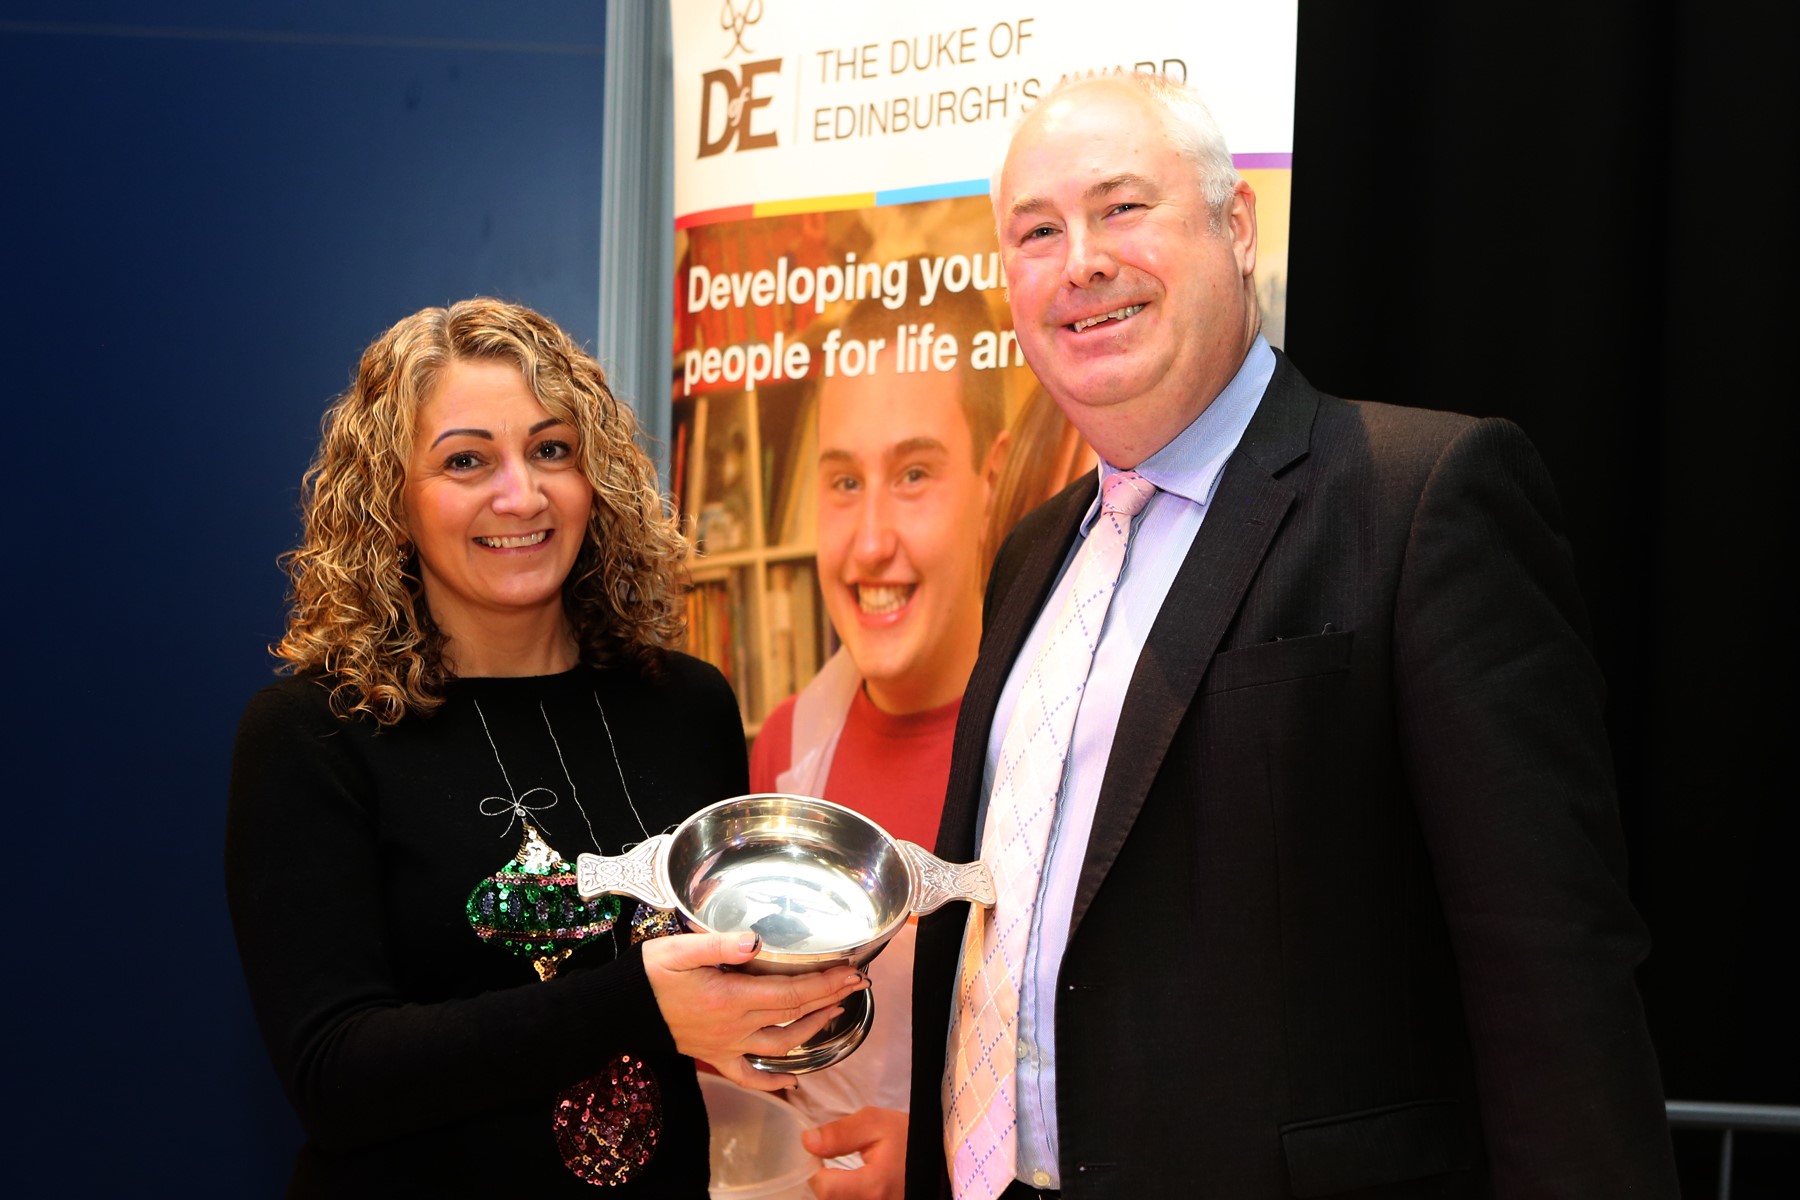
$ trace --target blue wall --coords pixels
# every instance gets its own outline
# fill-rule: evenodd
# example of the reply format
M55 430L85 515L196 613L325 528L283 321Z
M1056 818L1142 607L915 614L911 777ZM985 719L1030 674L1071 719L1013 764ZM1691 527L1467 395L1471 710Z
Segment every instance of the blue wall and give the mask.
M274 557L295 541L298 486L325 402L347 383L361 347L406 312L483 292L540 307L590 345L596 331L604 4L596 0L275 3L271 0L8 3L0 11L4 250L0 263L8 490L24 499L5 579L9 762L23 764L7 804L12 892L6 1030L9 1092L27 1115L5 1135L11 1194L278 1195L299 1137L253 1026L224 905L220 842L231 740L242 702L270 676L283 587Z

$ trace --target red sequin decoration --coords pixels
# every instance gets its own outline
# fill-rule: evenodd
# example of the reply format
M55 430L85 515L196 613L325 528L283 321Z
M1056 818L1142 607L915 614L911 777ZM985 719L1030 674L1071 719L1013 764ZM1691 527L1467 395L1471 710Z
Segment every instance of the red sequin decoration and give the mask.
M558 1094L553 1123L558 1147L566 1166L578 1178L597 1186L617 1186L628 1182L653 1158L663 1125L660 1086L647 1063L627 1055L613 1060L601 1073Z

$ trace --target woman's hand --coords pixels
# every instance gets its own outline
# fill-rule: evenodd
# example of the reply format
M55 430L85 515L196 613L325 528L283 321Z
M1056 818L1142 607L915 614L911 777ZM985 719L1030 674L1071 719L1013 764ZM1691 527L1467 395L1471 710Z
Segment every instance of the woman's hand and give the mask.
M865 1165L857 1169L824 1168L813 1175L809 1183L818 1200L900 1200L904 1190L905 1156L909 1116L904 1112L878 1107L865 1107L855 1113L804 1132L801 1139L806 1151L824 1160L858 1151Z
M786 1054L815 1034L842 1010L836 1007L845 997L868 986L866 976L850 967L838 967L796 975L756 975L719 969L751 960L760 947L760 938L751 932L716 934L681 934L647 940L642 947L646 973L666 1024L680 1053L711 1065L724 1077L753 1090L773 1091L796 1085L794 1075L765 1073L751 1068L743 1057L747 1052L767 1056Z

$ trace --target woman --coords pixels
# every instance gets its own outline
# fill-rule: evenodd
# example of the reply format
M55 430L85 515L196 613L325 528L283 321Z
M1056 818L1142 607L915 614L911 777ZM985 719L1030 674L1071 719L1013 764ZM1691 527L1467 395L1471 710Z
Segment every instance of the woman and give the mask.
M996 484L984 544L986 558L991 562L1010 533L1024 515L1096 467L1096 456L1042 385L1036 383L1015 417L1010 432L1010 449Z
M747 790L744 739L731 689L715 669L670 649L682 629L678 570L685 554L628 410L611 396L599 367L543 316L481 298L407 317L365 351L355 382L325 416L322 444L304 483L304 543L284 559L293 584L288 631L274 651L293 674L252 699L239 728L227 836L227 883L242 959L265 1042L309 1137L297 1160L290 1196L584 1194L587 1184L622 1186L621 1196L706 1196L709 1139L692 1058L753 1087L779 1088L792 1078L751 1073L741 1054L784 1052L813 1034L864 981L846 968L792 978L718 971L754 956L754 936L674 934L666 917L617 898L580 901L570 868L579 852L619 853L706 803Z

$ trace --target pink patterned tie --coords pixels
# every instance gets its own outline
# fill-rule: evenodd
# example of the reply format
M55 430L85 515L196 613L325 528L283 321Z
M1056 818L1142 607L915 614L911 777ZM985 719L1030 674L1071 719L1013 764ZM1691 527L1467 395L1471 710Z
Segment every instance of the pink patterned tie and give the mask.
M1074 581L1052 629L1023 684L1003 740L985 820L981 850L995 877L997 904L990 910L972 909L966 932L943 1093L946 1149L955 1200L992 1200L1015 1178L1017 1154L1015 1091L1019 996L1030 927L1074 723L1106 614L1123 564L1133 519L1156 489L1133 471L1114 473L1105 481L1101 511L1073 562Z

